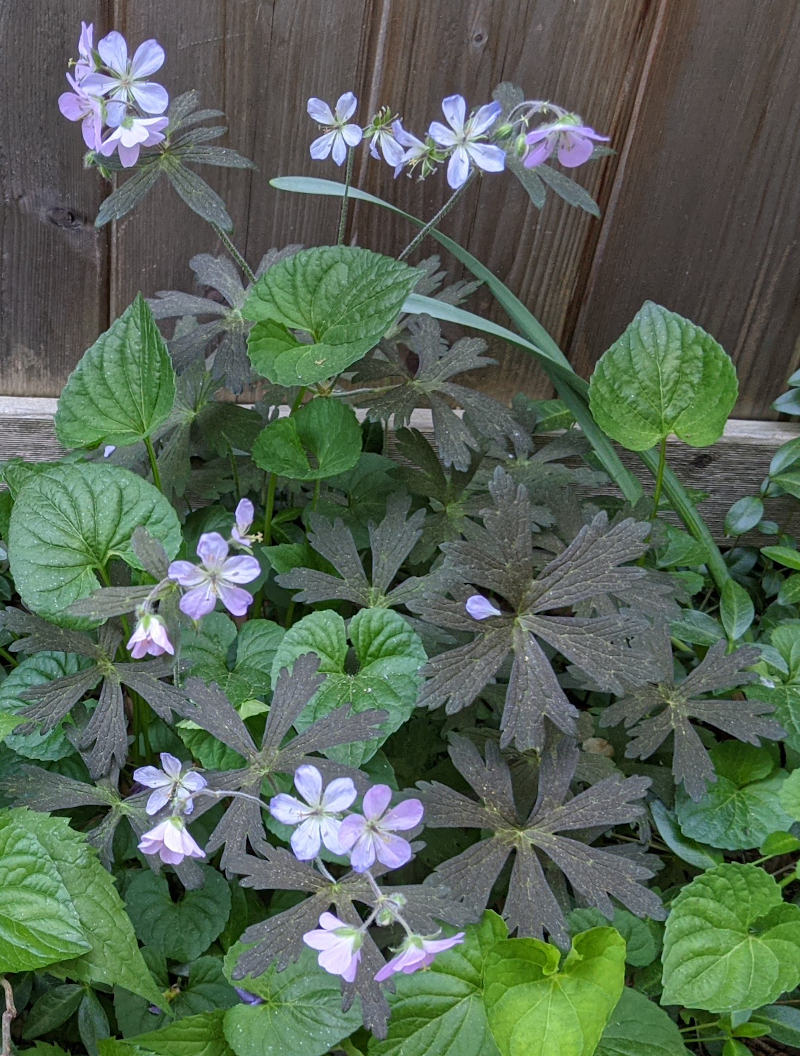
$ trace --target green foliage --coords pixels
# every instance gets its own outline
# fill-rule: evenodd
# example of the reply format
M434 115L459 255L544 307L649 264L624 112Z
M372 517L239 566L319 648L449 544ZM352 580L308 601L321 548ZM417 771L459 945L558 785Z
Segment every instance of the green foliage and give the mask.
M800 907L783 903L779 886L773 878L757 867L726 862L698 877L680 891L673 903L664 938L663 1004L680 1004L712 1012L732 1012L738 1009L760 1008L800 984Z
M181 961L192 961L204 953L221 932L227 922L231 906L230 890L223 875L205 866L202 872L203 887L185 891L179 902L173 901L166 878L144 869L132 878L125 891L125 902L138 937L144 944L171 959Z
M157 1031L152 1031L128 1038L125 1042L108 1042L100 1044L100 1056L140 1056L144 1053L154 1056L232 1056L233 1051L225 1039L223 1026L224 1010L216 1010L184 1018Z
M624 333L597 362L590 384L590 406L596 421L608 435L630 450L641 451L650 448L672 433L691 446L702 447L712 444L720 437L738 394L735 369L729 357L711 336L679 315L649 301L640 310Z
M355 414L351 408L335 400L317 398L304 405L294 416L278 419L265 427L253 445L253 457L256 464L269 473L300 481L320 480L349 470L356 464L361 453L361 431Z
M168 419L175 399L176 379L167 348L146 302L140 293L134 302L88 350L70 376L59 400L55 422L58 438L65 447L96 447L102 444L124 446L144 440Z
M75 655L48 651L43 651L20 662L0 685L0 719L9 721L9 732L24 719L23 711L27 702L21 695L32 686L47 684L57 678L73 675L86 666L85 661ZM64 724L60 723L51 733L43 734L35 731L27 734L15 734L11 732L4 738L8 748L29 759L44 760L56 760L65 758L74 753L74 746L67 740Z
M594 1056L689 1056L689 1051L684 1044L679 1029L666 1013L639 991L626 987L607 1024Z
M248 349L254 369L273 383L286 386L312 384L339 374L375 346L396 318L406 298L421 277L418 272L393 259L355 247L338 246L304 250L270 268L256 284L245 305L244 316L256 322L249 338ZM290 331L299 331L313 339L309 343L300 343Z

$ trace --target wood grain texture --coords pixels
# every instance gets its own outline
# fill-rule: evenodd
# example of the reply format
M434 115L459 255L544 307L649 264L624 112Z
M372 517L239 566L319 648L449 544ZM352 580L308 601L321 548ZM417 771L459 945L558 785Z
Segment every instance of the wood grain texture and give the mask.
M669 445L668 461L685 486L707 493L709 497L699 507L717 541L724 542L724 519L732 503L745 495L756 494L774 453L786 441L800 435L800 425L784 423L731 420L727 424L723 438L711 448L700 450L690 448L673 438ZM58 458L64 453L56 438L53 422L57 401L50 399L24 399L0 397L0 462L15 457L36 461ZM783 498L769 501L768 514L791 531L800 531L800 506L795 500ZM647 490L653 489L642 464L636 455L618 448L622 460L644 483ZM433 436L430 411L414 411L411 424L429 438ZM396 447L390 434L388 446L390 456L397 457ZM535 438L543 444L547 438Z
M799 0L725 0L668 2L643 94L643 102L623 147L623 162L587 281L581 312L570 345L571 362L585 375L601 352L620 334L645 299L652 299L682 314L711 332L734 358L739 373L740 398L736 413L744 417L775 417L769 405L783 391L785 379L800 362L800 200L797 175L800 164L800 6Z
M93 223L104 191L99 176L83 172L80 127L69 123L58 113L57 97L68 88L64 75L69 58L75 54L81 19L104 18L102 0L55 0L31 5L10 0L0 0L0 273L0 392L27 395L56 395L81 354L105 326L108 315L107 234L94 231Z

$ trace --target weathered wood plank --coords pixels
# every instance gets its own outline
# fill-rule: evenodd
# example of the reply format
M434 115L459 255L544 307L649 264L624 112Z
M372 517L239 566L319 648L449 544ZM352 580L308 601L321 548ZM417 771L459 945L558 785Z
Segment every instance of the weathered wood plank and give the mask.
M635 126L631 127L610 208L606 214L571 346L571 362L584 375L607 346L620 334L646 298L684 314L713 334L736 360L741 394L736 413L746 418L771 418L770 404L782 391L786 377L800 362L800 196L796 193L800 151L800 1L766 0L756 5L746 0L669 3Z
M779 446L800 433L800 426L785 423L733 420L728 422L723 438L713 447L701 450L690 448L675 439L669 446L669 462L685 485L709 493L709 497L700 507L716 538L721 541L724 536L724 518L731 504L742 496L755 493L767 472L772 455ZM0 462L15 457L37 461L60 457L63 452L56 439L53 421L57 401L50 399L21 399L0 397ZM799 507L795 500L779 499L770 503L770 515L794 530L800 530L800 512L789 522L786 518ZM430 412L422 410L414 413L411 424L430 437L432 433ZM643 479L643 465L631 452L620 451L621 459ZM390 454L395 450L390 437Z
M79 125L66 122L57 109L57 97L68 88L64 75L70 58L76 56L81 19L103 18L104 0L63 0L31 4L0 0L0 163L0 393L36 396L57 395L69 371L107 323L107 236L94 230L93 223L104 191L99 176L82 171L83 142Z

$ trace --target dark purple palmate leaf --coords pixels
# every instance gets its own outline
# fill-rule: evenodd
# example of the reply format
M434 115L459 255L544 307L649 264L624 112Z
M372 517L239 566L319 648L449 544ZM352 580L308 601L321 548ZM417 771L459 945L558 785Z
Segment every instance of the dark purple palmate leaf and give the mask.
M613 918L613 897L637 915L663 919L665 914L659 898L641 884L653 875L650 869L592 844L591 830L633 822L645 812L641 801L651 782L643 777L610 777L569 799L569 789L578 760L578 747L567 738L550 739L540 758L537 801L527 817L520 816L514 801L511 774L498 746L487 740L485 760L467 738L453 735L450 752L454 764L480 798L478 802L438 782L418 784L425 807L427 826L484 830L492 833L437 868L434 875L452 895L479 913L490 901L493 888L510 855L515 856L503 913L511 931L541 939L546 932L557 945L568 948L570 942L562 901L547 873L559 872L582 904L595 906L609 919ZM565 836L564 832L576 832L576 838Z
M472 642L434 657L422 671L428 676L418 702L429 707L445 706L450 714L468 706L497 673L509 652L514 656L501 725L503 748L513 743L522 750L544 746L546 734L545 718L566 735L576 737L576 713L539 641L580 667L603 690L622 693L626 680L639 678L653 666L646 652L634 644L643 627L642 617L625 607L631 595L663 604L665 586L644 568L629 564L648 550L649 524L626 520L610 526L605 512L597 515L562 553L542 567L541 554L534 551L534 522L527 490L498 466L489 488L494 505L483 512L483 527L472 525L467 539L442 545L446 558L441 574L445 589L435 586L421 600L410 598L408 606L442 628L476 634ZM478 588L503 600L501 614L477 622L466 609L466 598ZM603 598L613 601L612 611L590 616L570 615L577 605Z
M258 798L264 781L276 774L292 774L299 765L312 764L329 780L338 777L350 777L360 789L366 787L367 778L359 771L310 754L323 751L336 745L371 740L386 717L384 712L374 711L353 714L349 705L324 716L301 734L283 744L292 726L325 679L318 673L319 657L309 652L296 660L291 674L283 668L276 684L260 747L255 742L240 715L216 684L207 685L199 678L189 678L185 684L186 697L180 713L182 718L189 719L243 757L246 765L239 769L209 775L209 789L239 791ZM230 805L208 840L205 851L210 855L222 847L221 868L230 871L233 858L246 854L248 847L265 854L267 845L261 805L246 799L232 798ZM196 814L203 813L213 805L211 796L199 798Z
M411 577L392 588L392 584L402 565L421 536L426 513L421 509L408 518L410 498L398 494L388 499L386 515L378 525L370 524L371 577L365 573L351 529L339 518L333 523L321 516L312 514L308 541L313 548L335 568L339 576L306 568L296 569L277 577L278 584L287 589L300 591L294 595L294 601L310 604L331 600L348 600L361 607L404 605L408 598L420 592L422 580Z
M711 647L703 660L681 682L675 682L669 627L659 622L646 637L650 653L658 660L657 682L642 685L640 681L629 684L627 695L604 710L600 722L603 728L623 723L630 734L626 757L646 760L673 734L673 775L676 784L683 784L689 797L698 802L705 793L708 784L717 781L714 764L691 720L707 724L745 742L759 746L761 738L779 740L787 735L778 722L768 717L774 710L772 705L758 700L716 699L700 699L702 693L718 693L752 683L759 677L748 669L760 659L760 650L754 646L743 646L726 656L726 642L720 641Z

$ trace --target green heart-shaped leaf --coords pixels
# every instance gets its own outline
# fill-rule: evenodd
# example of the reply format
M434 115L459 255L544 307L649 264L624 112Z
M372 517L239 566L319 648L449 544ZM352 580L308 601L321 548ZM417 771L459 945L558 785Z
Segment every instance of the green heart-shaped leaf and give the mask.
M604 354L596 365L589 387L590 407L597 424L612 438L628 449L636 451L650 449L672 432L691 447L709 446L720 437L739 392L733 362L714 338L681 316L648 300L622 335Z
M140 293L134 302L95 343L84 355L70 376L59 400L55 421L58 438L65 447L95 447L101 444L128 445L144 440L169 417L175 400L176 380L169 353L150 309Z
M639 991L626 987L604 1031L594 1056L691 1056L684 1044L678 1027L664 1010L660 1008Z
M355 414L352 409L336 400L318 398L307 403L294 415L276 420L265 427L255 442L252 453L255 463L267 472L299 481L318 480L334 476L352 468L357 462L361 453L361 430Z
M275 384L289 386L313 384L340 373L365 355L384 335L398 316L405 299L420 279L419 272L394 259L356 247L337 246L304 250L274 265L257 282L246 301L243 315L256 323L249 335L248 350L254 369ZM301 331L314 339L312 344L298 342L289 330Z
M133 567L140 567L131 545L132 534L139 525L162 542L170 558L175 557L181 541L180 525L174 509L159 491L136 474L118 467L96 463L64 463L30 477L19 491L11 514L8 540L12 573L23 603L32 611L58 623L73 626L92 625L84 619L65 616L64 611L77 599L87 597L101 585L96 574L111 560L118 557Z

